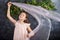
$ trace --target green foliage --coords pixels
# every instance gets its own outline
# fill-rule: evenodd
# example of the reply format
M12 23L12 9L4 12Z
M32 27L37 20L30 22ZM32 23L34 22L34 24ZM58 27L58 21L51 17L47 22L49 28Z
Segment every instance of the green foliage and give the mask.
M37 6L38 5L36 0L32 0L30 1L26 1L27 4L36 5Z
M11 16L15 18L17 21L17 18L20 13L20 8L17 7L13 5L12 4L11 9L10 13L11 11Z
M25 3L30 4L38 6L41 6L46 9L50 10L54 10L55 9L54 4L54 2L53 4L51 0L41 0L40 2L36 0L31 0L33 1L28 1Z

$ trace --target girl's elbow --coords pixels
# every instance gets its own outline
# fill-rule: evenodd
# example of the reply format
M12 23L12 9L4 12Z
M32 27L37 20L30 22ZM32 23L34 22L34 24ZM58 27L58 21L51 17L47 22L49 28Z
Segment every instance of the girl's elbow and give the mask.
M7 17L10 17L9 13L8 15L7 13Z
M7 15L7 18L9 18L9 15Z

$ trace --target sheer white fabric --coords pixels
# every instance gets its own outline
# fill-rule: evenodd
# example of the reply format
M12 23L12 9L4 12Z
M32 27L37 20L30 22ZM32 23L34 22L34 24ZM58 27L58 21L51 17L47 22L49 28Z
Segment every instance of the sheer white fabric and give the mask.
M33 30L34 31L30 33L30 35L34 32L36 34L29 40L48 40L49 38L50 33L51 29L51 20L49 19L55 20L60 22L60 14L56 13L57 12L54 13L53 11L49 11L45 9L40 6L35 6L27 4L22 3L12 2L12 4L24 10L30 14L36 19L38 23L37 27Z
M42 15L43 14L48 12L46 11L44 11L43 8L38 9L37 6L30 5L22 3L20 3L12 2L12 4L24 10L30 14L37 20L38 24L36 28L31 32L29 33L30 35L34 32L35 35L29 39L32 40L48 40L50 34L51 26L51 21L49 19ZM38 10L39 10L39 11L38 12Z

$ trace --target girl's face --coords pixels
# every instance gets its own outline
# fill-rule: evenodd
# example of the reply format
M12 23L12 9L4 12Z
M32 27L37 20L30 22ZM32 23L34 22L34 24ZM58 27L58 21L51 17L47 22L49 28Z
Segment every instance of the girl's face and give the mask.
M22 12L19 16L19 20L24 20L22 21L26 20L26 13Z

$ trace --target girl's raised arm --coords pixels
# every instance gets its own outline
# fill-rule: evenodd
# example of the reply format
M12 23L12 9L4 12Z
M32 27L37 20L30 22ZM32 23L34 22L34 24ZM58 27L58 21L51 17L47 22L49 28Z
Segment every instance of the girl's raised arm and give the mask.
M10 8L12 4L11 3L10 1L7 5L8 5L7 16L10 21L15 24L16 22L16 20L11 17L10 12Z

